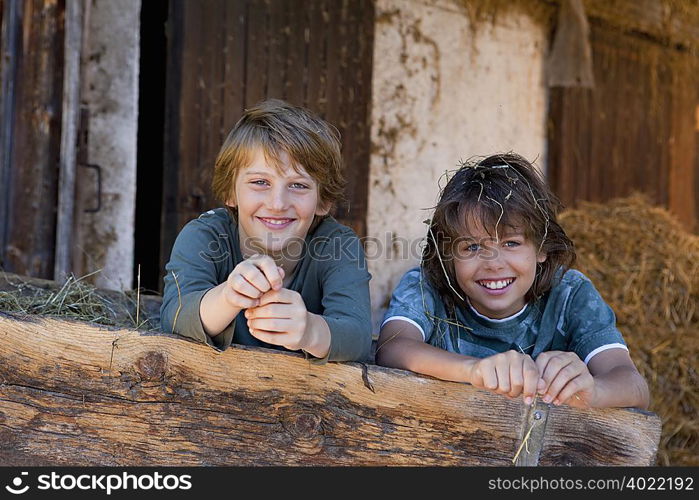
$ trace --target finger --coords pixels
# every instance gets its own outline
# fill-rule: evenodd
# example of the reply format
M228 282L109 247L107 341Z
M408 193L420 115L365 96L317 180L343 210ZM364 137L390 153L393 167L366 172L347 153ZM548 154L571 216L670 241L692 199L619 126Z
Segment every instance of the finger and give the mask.
M520 358L517 362L510 363L510 370L509 374L510 384L510 390L508 393L508 397L515 397L519 396L522 392L524 381L524 358Z
M558 373L568 365L571 361L570 357L565 356L561 353L551 353L543 371L540 368L541 379L544 381L543 388L540 380L537 388L539 393L544 394L549 393L552 382L558 377Z
M482 381L482 387L489 390L496 390L498 387L498 378L493 364L489 363L480 363L477 369L477 374L479 374Z
M253 299L257 299L263 294L258 288L254 286L241 274L233 274L229 280L229 285L231 289L236 293L245 297Z
M250 334L254 337L263 342L274 345L283 345L287 336L283 334L276 332L261 330L250 329Z
M253 299L246 296L240 294L230 288L225 290L225 294L228 302L232 304L241 309L248 310L256 307L259 303L259 299Z
M246 262L246 265L240 266L237 273L244 278L248 283L256 288L261 294L273 288L267 278L257 266L250 262Z
M544 393L548 385L543 377L549 361L556 354L553 352L543 352L538 355L535 361L536 366L540 376L537 385L537 389L539 393Z
M580 375L581 371L577 365L571 363L562 368L558 373L555 378L550 384L543 399L547 404L557 399L561 390L573 379Z
M289 304L273 302L265 305L261 305L253 309L249 309L245 311L245 317L248 319L271 318L290 319L293 317L293 311Z
M539 380L539 372L536 365L532 359L528 357L524 364L523 371L523 386L524 402L528 405L532 404L534 397L536 394L537 384Z
M249 329L280 333L289 331L292 325L291 321L287 319L271 318L259 318L257 319L252 319L248 320L248 325Z
M297 303L300 296L297 292L284 288L277 290L270 290L260 297L260 307L271 303L292 304Z
M584 377L581 375L571 380L566 384L553 401L555 405L565 404L571 398L578 392L584 388Z
M269 283L271 288L278 291L282 286L283 278L279 268L271 257L264 255L257 255L248 259L248 260L256 266L264 275Z
M495 367L495 371L497 376L497 385L496 392L502 394L506 394L510 392L510 364L504 359L496 363Z

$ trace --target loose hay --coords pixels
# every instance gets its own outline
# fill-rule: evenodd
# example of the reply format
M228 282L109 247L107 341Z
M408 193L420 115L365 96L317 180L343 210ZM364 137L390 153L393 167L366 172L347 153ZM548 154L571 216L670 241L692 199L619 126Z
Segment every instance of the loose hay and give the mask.
M45 280L24 280L15 274L11 279L2 274L3 287L0 291L0 311L23 315L43 315L78 320L116 327L146 329L158 328L148 317L144 320L137 320L140 301L136 291L122 292L111 292L98 289L82 280L88 276L77 278L72 274L60 288L56 288L54 282L46 281L43 285L38 283Z
M578 256L577 267L589 277L617 315L618 326L627 341L632 359L648 382L651 394L651 410L661 417L663 425L657 460L658 465L699 466L699 387L696 366L699 346L699 237L688 233L666 209L651 206L642 195L613 200L605 204L581 203L579 208L561 213L560 223L575 243Z

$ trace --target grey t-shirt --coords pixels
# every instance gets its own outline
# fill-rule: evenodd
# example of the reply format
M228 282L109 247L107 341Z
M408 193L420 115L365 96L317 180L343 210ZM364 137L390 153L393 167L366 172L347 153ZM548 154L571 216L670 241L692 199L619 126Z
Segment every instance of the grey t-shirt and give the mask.
M480 358L511 350L526 353L535 358L542 352L555 350L574 352L586 363L597 353L607 348L616 347L627 348L622 336L616 327L615 316L588 278L578 271L570 270L565 273L553 288L540 299L527 305L517 314L502 320L493 320L479 314L470 305L466 307L456 306L455 315L448 314L444 303L418 267L410 270L404 275L394 291L383 323L398 319L412 323L422 332L426 342L449 351Z
M325 360L337 361L360 360L368 357L371 345L371 311L368 283L370 279L361 243L353 231L327 216L305 238L302 259L297 263L292 280L285 287L300 293L308 311L323 316L331 331L331 348ZM205 333L199 314L200 301L208 290L224 282L237 264L243 260L239 244L238 225L224 207L207 212L185 225L177 237L166 269L164 294L161 310L161 327L164 331L178 333L223 349L233 343L279 349L283 348L262 342L251 335L242 311L223 332L212 338Z

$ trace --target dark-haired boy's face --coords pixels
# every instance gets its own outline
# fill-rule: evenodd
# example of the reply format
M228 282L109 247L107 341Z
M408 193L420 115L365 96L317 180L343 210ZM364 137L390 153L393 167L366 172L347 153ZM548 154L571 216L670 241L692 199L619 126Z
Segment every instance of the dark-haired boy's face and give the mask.
M481 227L471 225L468 232L460 238L455 249L454 264L457 281L461 289L468 297L472 306L480 313L490 318L499 319L513 315L525 306L525 296L533 284L536 274L537 263L545 261L547 256L538 253L538 249L533 242L527 239L523 231L517 228L501 227L497 234L493 231L489 232Z
M315 215L325 215L328 211L321 206L317 182L302 168L294 169L288 156L284 152L280 156L281 165L279 169L273 164L269 163L261 149L252 154L252 162L237 173L234 190L235 194L227 203L231 206L237 206L240 237L243 254L259 251L272 255L288 252L292 254L300 250L300 244L306 236L313 221Z

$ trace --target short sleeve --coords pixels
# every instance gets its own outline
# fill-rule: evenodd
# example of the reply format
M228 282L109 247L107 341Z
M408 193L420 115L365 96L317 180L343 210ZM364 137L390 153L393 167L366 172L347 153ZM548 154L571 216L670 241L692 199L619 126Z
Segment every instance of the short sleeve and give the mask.
M420 268L415 268L408 271L402 278L394 290L381 327L390 321L400 320L409 322L418 328L421 332L425 341L429 340L433 330L433 322L431 318L436 316L435 311L435 292L422 276Z
M570 336L569 350L575 352L586 364L596 354L607 348L617 347L627 349L625 341L616 326L616 320L614 312L601 296L589 279L583 276L580 284L573 293L567 308L566 319L567 326Z
M233 335L235 320L220 334L212 338L205 333L199 313L200 302L206 292L223 281L219 275L231 257L230 236L222 232L218 232L212 227L198 219L188 223L180 232L173 246L170 259L166 266L165 284L161 312L161 327L163 331L175 333L224 349L230 345Z

